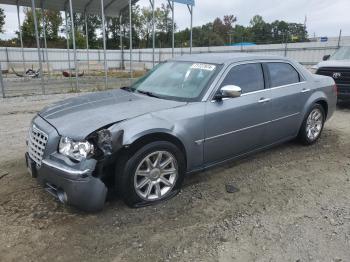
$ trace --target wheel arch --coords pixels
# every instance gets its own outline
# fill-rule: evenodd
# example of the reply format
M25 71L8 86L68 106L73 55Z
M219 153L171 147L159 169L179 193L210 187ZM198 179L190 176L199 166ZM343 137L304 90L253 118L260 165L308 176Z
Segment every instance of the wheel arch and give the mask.
M328 102L324 99L320 99L316 101L315 100L315 104L317 104L321 105L324 110L325 114L325 118L327 119L328 115Z
M166 141L171 143L178 147L184 155L184 156L187 163L187 156L186 149L183 143L179 138L172 134L166 132L158 131L157 132L153 132L144 134L136 138L135 140L128 144L124 146L123 150L127 152L128 154L132 154L145 145L156 141Z
M325 93L321 91L316 91L318 92L315 92L310 96L305 104L302 114L302 119L303 121L311 107L315 104L319 104L323 107L324 111L325 109L326 119L329 111L328 102L328 101L327 97Z

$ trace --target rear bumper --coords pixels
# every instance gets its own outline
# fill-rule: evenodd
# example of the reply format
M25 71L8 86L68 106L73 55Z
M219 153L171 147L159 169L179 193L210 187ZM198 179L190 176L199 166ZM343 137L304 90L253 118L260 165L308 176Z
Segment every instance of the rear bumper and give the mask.
M48 159L44 159L40 167L34 165L33 177L36 177L38 181L45 189L48 192L63 203L74 206L82 210L92 212L100 211L104 205L107 193L107 189L104 183L98 178L92 176L92 173L96 164L96 160L85 160L90 161L83 165L84 167L77 169L64 164L60 159L50 158ZM26 154L27 167L31 165L29 156Z

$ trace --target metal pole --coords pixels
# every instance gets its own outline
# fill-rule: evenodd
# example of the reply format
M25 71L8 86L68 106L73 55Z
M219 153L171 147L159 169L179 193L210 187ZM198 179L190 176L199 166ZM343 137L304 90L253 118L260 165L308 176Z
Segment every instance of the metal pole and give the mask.
M286 34L285 37L285 45L284 56L287 57L287 46L288 38Z
M78 68L77 57L77 53L75 39L75 32L74 19L73 15L72 0L69 0L70 10L70 18L71 22L72 38L74 54L75 74L76 80L76 92L78 89Z
M2 97L4 98L6 97L5 94L5 89L3 79L2 71L1 62L0 63L0 81L2 93Z
M68 20L67 11L65 11L65 22L66 32L67 48L68 59L69 73L70 86L72 90L72 76L71 78L72 74L70 58L70 48L69 37L69 33Z
M86 11L84 15L85 20L85 24L86 40L86 44L87 60L87 70L88 76L90 71L89 60L89 46L88 31L87 16Z
M36 12L35 2L36 1L32 0L32 9L34 24L37 47L37 50L38 54L40 75L42 88L42 93L45 94L45 89L43 75L42 58L41 59L40 46L39 35L38 28Z
M193 5L189 6L188 7L191 17L190 30L190 54L192 54L193 37Z
M101 12L102 22L103 40L103 44L104 58L104 62L105 80L105 89L107 89L108 85L107 65L106 54L106 26L105 22L104 5L104 0L101 0Z
M49 67L48 52L47 44L46 33L46 19L44 11L44 1L41 1L41 8L43 20L43 29L44 45L46 57L46 60L44 54L43 57L44 59L42 60L46 61L48 74L48 77L50 77L50 71Z
M123 45L123 41L122 24L122 19L123 17L121 13L119 16L119 30L120 46L120 69L123 69L124 67L124 58Z
M123 36L124 30L122 33L122 16L120 13L119 21L120 19L119 23L120 21L120 42L121 58L121 69L124 69L124 56L123 41Z
M153 68L155 64L155 0L150 0L150 2L152 10L152 58Z
M174 15L174 1L172 0L171 6L172 14L172 56L174 59L174 53L175 37L174 35L175 31ZM170 5L170 2L169 3Z
M130 48L129 47L130 53L130 58L129 56L130 64L130 79L134 78L133 77L132 68L132 2L133 1L129 0L129 32L130 30L129 34L129 38Z
M340 48L341 39L342 31L341 29L340 29L338 41L338 46L337 44L338 48Z
M19 11L19 7L18 0L17 1L17 12L18 26L20 41L22 57L23 65L23 71L24 75L26 71L25 60L24 50L23 41L22 31L20 18Z

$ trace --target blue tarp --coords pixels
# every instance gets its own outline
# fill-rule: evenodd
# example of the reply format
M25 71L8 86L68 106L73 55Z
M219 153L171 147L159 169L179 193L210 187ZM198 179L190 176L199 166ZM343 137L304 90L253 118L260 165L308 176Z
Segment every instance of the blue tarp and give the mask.
M194 6L195 4L195 0L174 0L174 2L181 3L183 4L190 5Z
M238 43L228 44L228 46L254 46L257 44L250 42L240 42L242 43Z

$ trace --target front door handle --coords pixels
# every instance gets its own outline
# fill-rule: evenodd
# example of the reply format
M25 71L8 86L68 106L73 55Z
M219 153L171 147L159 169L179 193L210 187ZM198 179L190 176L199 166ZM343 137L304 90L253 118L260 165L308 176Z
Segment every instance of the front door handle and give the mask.
M258 103L265 103L270 101L272 99L262 97L262 98L259 99Z
M301 93L305 93L310 91L312 89L308 89L304 88L301 90Z

